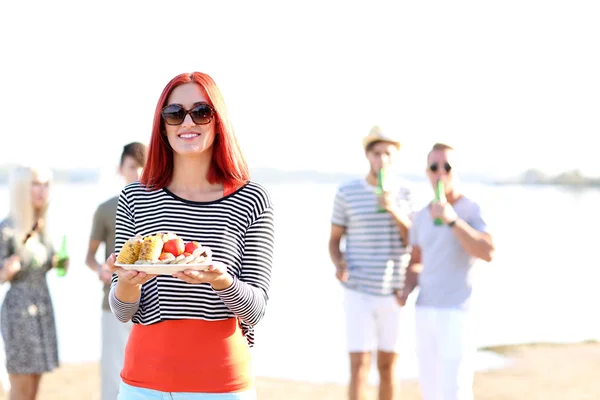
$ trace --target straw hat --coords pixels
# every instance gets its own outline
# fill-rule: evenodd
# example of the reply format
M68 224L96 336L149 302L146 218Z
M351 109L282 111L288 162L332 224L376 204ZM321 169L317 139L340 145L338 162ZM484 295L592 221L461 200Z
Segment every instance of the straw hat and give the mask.
M368 135L363 139L363 148L366 150L371 143L376 142L386 142L394 144L399 150L401 146L400 141L388 135L384 134L382 130L378 125L374 125Z

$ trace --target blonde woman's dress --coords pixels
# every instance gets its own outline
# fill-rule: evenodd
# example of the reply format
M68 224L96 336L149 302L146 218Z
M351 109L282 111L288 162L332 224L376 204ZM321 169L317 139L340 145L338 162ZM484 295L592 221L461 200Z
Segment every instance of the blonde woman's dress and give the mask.
M16 242L10 219L6 219L0 223L0 261L14 254L19 255L21 262L21 270L14 277L6 294L0 312L1 330L5 346L7 372L13 374L38 374L51 371L58 366L58 351L54 312L46 279L46 275L52 264L53 249L51 243L46 243L37 235L32 236L28 241L26 246L20 245Z

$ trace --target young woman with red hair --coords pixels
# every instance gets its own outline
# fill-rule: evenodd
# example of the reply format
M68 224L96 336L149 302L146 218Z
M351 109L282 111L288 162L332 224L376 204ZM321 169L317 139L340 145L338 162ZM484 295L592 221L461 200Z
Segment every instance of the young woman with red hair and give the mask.
M187 270L170 275L152 275L116 267L114 253L106 262L114 272L109 300L113 313L123 322L132 320L134 325L128 341L121 377L119 400L162 398L157 396L178 394L188 399L242 400L256 398L249 349L254 343L253 328L263 317L267 303L274 243L273 207L268 192L260 185L250 180L248 170L229 121L223 97L213 79L204 73L195 72L177 75L164 88L156 109L146 165L140 181L126 186L121 192L117 211L115 253L119 252L126 241L136 235L148 236L161 232L176 232L185 242L196 241L212 249L213 265L206 271Z

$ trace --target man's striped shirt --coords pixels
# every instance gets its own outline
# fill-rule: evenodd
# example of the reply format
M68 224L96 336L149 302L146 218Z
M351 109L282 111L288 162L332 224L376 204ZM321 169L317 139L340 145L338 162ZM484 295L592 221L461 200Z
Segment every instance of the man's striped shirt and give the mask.
M407 243L403 243L399 230L390 213L377 211L377 198L374 187L368 184L365 179L358 179L342 184L338 189L335 198L331 222L335 225L341 226L346 228L344 239L345 243L344 254L350 278L344 284L347 288L374 295L389 295L403 286L405 269L408 263L410 255L407 251ZM398 182L394 191L396 195L396 200L402 214L410 218L412 212L411 193L407 186Z
M267 302L273 258L274 236L274 219L271 199L265 188L253 181L219 200L208 202L195 202L180 198L166 189L150 191L136 182L126 186L120 194L116 217L116 229L115 250L117 254L128 239L136 235L148 236L163 232L174 232L185 241L196 241L212 250L212 258L227 265L234 282L230 288L220 291L213 290L210 284L190 284L169 275L158 275L143 285L140 301L133 303L123 303L115 297L114 290L118 277L113 273L111 293L109 297L111 308L119 320L148 325L166 320L185 319L221 320L238 316L250 347L254 344L253 327L264 315Z

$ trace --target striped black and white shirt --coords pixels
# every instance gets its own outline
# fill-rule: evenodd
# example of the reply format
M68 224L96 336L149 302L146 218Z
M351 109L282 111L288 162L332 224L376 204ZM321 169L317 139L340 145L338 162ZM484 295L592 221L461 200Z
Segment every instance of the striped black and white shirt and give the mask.
M331 223L346 228L343 240L345 245L344 254L348 269L349 277L344 284L347 288L374 295L392 295L395 289L400 289L404 282L405 269L408 264L410 255L407 249L407 243L403 243L399 230L390 213L386 212L377 212L377 198L374 187L368 184L365 179L357 179L343 184L338 188L335 198ZM402 214L410 217L412 213L411 192L406 184L397 180L393 190L396 195L396 200Z
M274 224L273 207L267 189L254 182L250 182L233 193L218 200L209 202L195 202L180 198L166 189L150 191L136 182L125 186L120 195L116 217L115 250L117 254L128 239L136 235L148 236L163 232L174 232L186 242L195 241L212 249L212 259L228 265L228 271L234 278L232 287L217 292L208 284L190 284L169 275L159 275L146 282L142 287L140 300L135 303L125 303L116 298L114 289L119 278L113 274L109 299L112 311L119 320L148 325L166 320L189 319L220 320L235 317L240 319L243 331L250 346L254 344L253 326L259 322L265 313L272 268L274 240Z

